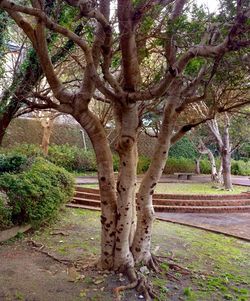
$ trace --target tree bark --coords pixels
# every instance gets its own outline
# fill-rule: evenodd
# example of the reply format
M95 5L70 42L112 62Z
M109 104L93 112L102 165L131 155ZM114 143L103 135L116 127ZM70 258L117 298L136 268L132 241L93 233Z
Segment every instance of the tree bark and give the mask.
M200 170L200 157L196 159L195 160L195 173L199 175L201 173Z
M101 232L101 251L100 266L104 269L113 269L114 265L114 254L116 230L117 217L116 200L115 180L114 176L112 154L108 144L105 131L96 116L87 110L79 114L73 115L76 119L86 131L92 143L96 155L98 174L98 179L100 190L102 215L101 216L102 231Z
M221 152L222 162L222 166L223 178L225 189L230 190L232 190L233 186L232 187L231 168L231 149L229 131L230 121L228 116L229 115L225 114L225 126L223 135L222 139L223 143L222 151Z
M131 252L131 248L134 236L136 225L136 206L135 202L136 190L136 174L138 157L137 148L137 139L139 122L137 105L128 106L118 105L115 109L116 111L117 123L119 130L119 135L117 147L117 151L119 155L120 161L119 172L117 182L117 223L116 236L115 259L115 269L124 272L129 268L134 267L134 260L133 255Z
M176 119L178 115L176 112L177 103L176 96L169 96L164 111L164 116L161 129L157 141L154 153L150 166L143 179L140 186L137 198L137 227L133 243L132 250L136 263L143 262L147 265L151 266L153 263L151 252L151 241L153 222L155 217L152 199L154 189L162 174L171 144L171 138L175 124Z
M48 151L49 143L52 132L53 120L47 120L43 119L41 122L41 124L43 128L43 134L41 147L45 156L49 155L48 154Z
M202 154L207 154L211 165L211 178L213 182L219 183L219 177L217 171L215 159L213 154L211 150L205 146L205 145L202 140L200 140L198 148L198 151Z
M231 171L231 149L229 131L230 121L228 116L225 112L224 119L225 117L225 124L224 131L223 135L221 135L216 119L211 120L207 122L208 125L217 142L221 158L222 173L223 177L223 182L225 189L231 190L232 188Z

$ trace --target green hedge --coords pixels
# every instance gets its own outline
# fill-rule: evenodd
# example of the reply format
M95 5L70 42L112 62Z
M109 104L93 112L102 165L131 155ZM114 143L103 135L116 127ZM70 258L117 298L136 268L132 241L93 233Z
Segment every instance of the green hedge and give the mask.
M184 137L178 141L173 145L170 147L169 152L169 157L177 158L181 158L194 159L196 158L198 154L194 146L188 138L189 137Z
M137 172L138 174L142 174L146 172L149 167L151 160L149 157L144 156L140 156L138 161L137 168Z
M11 209L12 213L11 219L14 224L23 223L30 223L34 225L38 225L54 216L60 205L68 201L73 194L74 188L74 181L72 175L65 170L49 162L43 158L38 157L34 161L30 168L20 173L16 174L5 173L0 176L0 190L5 192L8 198L8 205Z
M51 145L49 148L48 160L58 166L63 167L69 171L84 172L96 172L97 168L95 156L92 151L85 151L79 148L70 146L66 144L67 145ZM0 149L0 153L8 153L7 157L12 158L9 162L17 167L22 160L24 160L25 156L32 157L42 156L41 149L37 146L24 144L11 149ZM169 157L165 165L164 173L168 174L172 174L176 172L194 172L195 168L195 161L191 155L190 158L178 157ZM239 160L239 161L232 160L232 174L239 175L250 175L250 161ZM145 173L150 164L151 159L145 156L140 156L138 161L137 172L138 174ZM201 173L208 174L211 172L211 165L207 158L200 161L200 165ZM117 154L113 154L113 162L114 170L118 172L119 166L119 158ZM3 161L0 155L0 173L1 171L1 166L5 166L6 169L6 163L2 164ZM217 167L219 167L219 160L216 160Z
M177 158L173 158L169 157L166 162L165 168L164 169L164 173L167 174L172 174L176 172L194 172L195 168L195 164L194 160L190 159L182 158L183 157Z
M7 172L18 172L22 167L26 162L27 164L27 157L23 155L18 154L8 155L0 154L0 173Z
M232 174L237 175L239 175L250 176L250 162L249 160L247 161L240 160L236 161L237 160L232 160L231 165L231 170Z
M12 216L12 212L11 208L7 205L3 198L0 195L0 231L4 229L8 228L13 225L12 222L11 218Z
M85 151L82 149L75 147L71 147L68 145L53 145L49 147L48 160L57 165L63 167L69 171L76 171L80 172L93 171L97 171L97 167L96 162L95 155L93 152L89 151Z
M71 172L73 171L80 172L93 171L97 171L96 161L94 153L91 151L85 151L82 149L64 144L66 145L53 145L49 146L49 150L48 155L46 159L58 166L62 167ZM43 156L42 152L38 145L23 144L10 149L1 149L0 152L5 153L16 155L20 155L30 157L34 157Z

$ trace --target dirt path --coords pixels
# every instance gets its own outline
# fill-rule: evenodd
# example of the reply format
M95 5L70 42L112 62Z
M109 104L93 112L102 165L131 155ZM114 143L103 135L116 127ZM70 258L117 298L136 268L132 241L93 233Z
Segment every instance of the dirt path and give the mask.
M19 300L32 301L41 301L50 300L56 301L77 300L81 290L81 284L77 283L68 282L67 267L64 265L59 263L43 254L37 252L33 250L24 243L17 242L8 246L5 246L0 249L1 270L0 277L0 301L7 301Z

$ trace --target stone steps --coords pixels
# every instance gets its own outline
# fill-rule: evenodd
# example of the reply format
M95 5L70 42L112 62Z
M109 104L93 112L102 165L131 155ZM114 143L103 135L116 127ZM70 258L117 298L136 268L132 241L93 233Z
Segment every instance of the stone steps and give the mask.
M219 200L223 200L246 199L250 199L250 193L239 193L241 194L221 195L209 195L189 194L154 194L153 197L155 199L166 199L195 200L201 200L199 199L206 200L215 200L213 199ZM94 195L100 199L100 193L99 189L87 188L85 188L81 186L76 186L76 196L82 197L80 196L85 195Z
M250 193L243 193L238 195L188 195L158 194L153 194L153 200L154 208L156 212L172 212L193 213L197 212L202 213L212 213L235 212L250 212ZM100 210L101 203L100 202L100 195L98 189L87 188L76 186L76 189L74 197L72 201L68 206L71 207L75 207L93 210Z

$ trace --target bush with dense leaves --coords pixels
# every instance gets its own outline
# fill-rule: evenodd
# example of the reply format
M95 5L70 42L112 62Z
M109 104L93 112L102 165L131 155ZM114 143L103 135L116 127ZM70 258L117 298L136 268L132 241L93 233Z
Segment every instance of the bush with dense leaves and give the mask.
M171 174L181 172L190 172L190 173L194 172L195 168L195 164L194 160L180 157L181 158L173 158L169 157L166 162L165 168L164 169L164 173L167 174Z
M22 155L28 157L34 157L43 156L43 153L41 149L38 145L30 144L19 144L14 147L10 148L0 148L0 152L3 154L14 155Z
M8 206L4 200L4 199L0 194L0 231L4 229L8 228L13 225L12 224L11 218L12 216L12 211L10 207Z
M149 167L151 160L149 157L143 156L139 156L137 168L137 172L138 174L142 174L146 172Z
M0 154L0 173L7 172L18 172L27 161L27 157L23 155L18 154L8 155Z
M70 171L85 172L92 171L96 171L97 169L96 161L94 153L91 151L86 151L82 149L76 147L72 147L68 145L51 145L49 148L48 156L48 160L57 165L65 168L66 170Z
M250 176L250 162L249 160L247 161L240 160L236 161L237 160L232 160L231 165L231 170L232 174L237 175L239 175Z
M48 155L46 159L58 166L62 167L71 172L73 171L82 172L93 171L97 171L96 159L93 151L84 151L83 149L65 144L66 145L50 145ZM7 152L10 154L22 155L24 156L31 157L44 156L41 150L38 145L34 145L22 144L24 145L19 145L14 148L8 149L1 149L1 152Z
M22 172L17 174L3 173L0 177L0 190L5 192L8 198L8 205L12 211L12 221L14 224L21 223L30 223L34 225L38 225L44 221L49 219L54 216L61 204L65 203L72 197L74 189L74 181L72 175L65 170L38 156L34 161L30 168Z
M173 145L170 147L169 152L169 157L178 158L182 158L195 159L197 156L197 151L194 146L188 138L189 137L184 137L178 141Z

